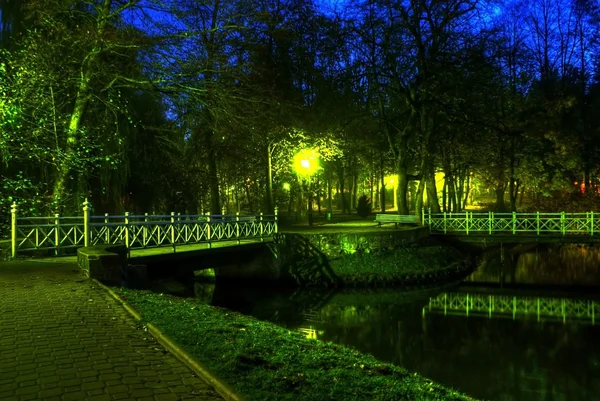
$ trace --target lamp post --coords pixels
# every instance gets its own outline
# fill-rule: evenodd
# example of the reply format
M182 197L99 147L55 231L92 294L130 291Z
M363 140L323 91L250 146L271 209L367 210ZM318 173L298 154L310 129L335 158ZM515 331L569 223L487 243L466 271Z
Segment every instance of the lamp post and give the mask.
M304 187L308 193L307 202L308 223L311 227L313 225L312 204L311 178L319 168L318 160L319 156L317 151L313 149L304 149L295 155L294 160L294 169L298 175L301 184L301 188Z

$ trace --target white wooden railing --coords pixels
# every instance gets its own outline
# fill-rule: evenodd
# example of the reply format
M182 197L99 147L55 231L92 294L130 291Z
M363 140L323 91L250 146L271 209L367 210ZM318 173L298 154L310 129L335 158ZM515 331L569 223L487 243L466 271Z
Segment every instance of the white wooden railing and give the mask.
M424 211L422 217L422 221L429 226L432 233L460 233L464 234L479 233L495 234L500 233L509 233L513 234L524 233L539 235L544 234L557 234L564 235L573 234L594 236L600 229L600 214L592 211L588 212L574 213L561 212L555 213L540 212L526 213L515 212L511 213L477 212L447 213L428 213Z
M185 215L173 212L167 215L132 215L128 213L118 216L113 215L91 216L91 203L84 201L82 216L63 216L35 217L19 216L16 204L11 206L11 254L13 258L20 254L38 250L53 250L57 256L62 250L94 245L113 244L125 245L129 250L157 247L171 247L174 253L177 246L192 244L207 243L210 247L214 242L227 241L235 241L239 244L242 240L271 238L278 230L277 208L273 214L242 215L238 213L215 215L207 214Z

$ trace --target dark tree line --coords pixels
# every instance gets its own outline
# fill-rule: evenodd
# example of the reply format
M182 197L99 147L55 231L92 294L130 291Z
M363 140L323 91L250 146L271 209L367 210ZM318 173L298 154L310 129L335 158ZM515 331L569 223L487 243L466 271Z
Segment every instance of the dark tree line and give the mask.
M361 194L371 197L378 208L395 203L400 213L410 213L426 206L434 211L461 211L475 194L493 195L496 210L516 210L524 197L534 201L556 193L598 192L600 93L599 8L592 0L531 0L504 4L472 0L350 0L333 11L305 0L83 0L0 0L1 19L0 40L0 156L1 213L5 214L13 200L27 213L76 212L84 198L90 198L98 212L200 212L243 211L302 210L310 193L319 208L353 211ZM318 148L322 168L309 179L298 177L290 161L301 148Z

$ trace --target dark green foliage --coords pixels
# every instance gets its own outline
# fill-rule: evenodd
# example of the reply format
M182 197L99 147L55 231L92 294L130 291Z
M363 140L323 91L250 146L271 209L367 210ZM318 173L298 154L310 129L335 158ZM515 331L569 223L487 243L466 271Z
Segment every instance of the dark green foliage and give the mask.
M426 282L435 276L438 271L446 269L455 270L463 268L464 257L455 249L447 246L437 245L430 246L419 246L401 247L391 250L368 254L358 253L343 256L330 262L330 266L334 274L347 285L367 285L376 283L401 284L409 278L422 282Z
M368 217L371 213L372 212L372 208L371 199L365 195L362 195L362 196L358 198L358 203L356 209L357 213L360 217L364 218Z
M233 312L208 306L195 299L184 299L143 291L126 290L119 287L116 291L141 313L143 321L153 323L238 392L250 400L292 400L296 401L333 400L371 400L460 401L473 399L392 364L380 362L373 357L343 346L307 339L298 333Z

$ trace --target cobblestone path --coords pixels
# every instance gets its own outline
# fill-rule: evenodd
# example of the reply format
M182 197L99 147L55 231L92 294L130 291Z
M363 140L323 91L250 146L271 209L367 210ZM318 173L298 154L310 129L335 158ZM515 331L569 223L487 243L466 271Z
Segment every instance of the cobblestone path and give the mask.
M205 401L223 400L219 394L149 336L110 295L84 278L73 264L24 261L0 262L0 401L23 401L27 400L68 401L148 400L163 401L191 399Z

